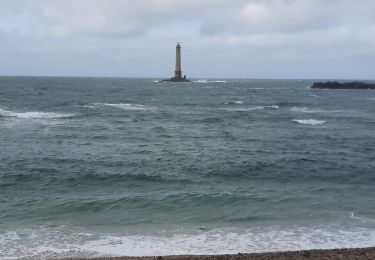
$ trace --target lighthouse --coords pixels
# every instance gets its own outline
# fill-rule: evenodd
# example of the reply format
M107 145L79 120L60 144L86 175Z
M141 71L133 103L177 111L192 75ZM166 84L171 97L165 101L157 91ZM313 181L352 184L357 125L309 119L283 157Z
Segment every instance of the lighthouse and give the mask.
M182 76L181 57L181 46L180 42L177 42L176 49L176 59L174 77L170 78L171 79L162 80L162 82L190 82L190 81L186 79L186 75Z
M174 78L177 79L182 79L181 61L181 46L179 41L176 46L176 59L175 70L175 74Z

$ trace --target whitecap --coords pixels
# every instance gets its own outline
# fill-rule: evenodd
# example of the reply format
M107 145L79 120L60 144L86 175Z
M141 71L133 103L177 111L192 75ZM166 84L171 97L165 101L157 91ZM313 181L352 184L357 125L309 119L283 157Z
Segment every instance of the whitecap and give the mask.
M117 256L141 256L197 254L229 254L280 251L316 249L326 249L360 247L369 247L375 244L375 230L356 226L352 227L345 227L332 224L333 225L323 225L303 227L298 226L286 228L282 228L278 226L245 228L219 228L208 231L204 229L192 232L175 232L163 235L120 235L103 234L99 236L92 234L83 235L74 232L67 235L62 232L35 232L33 239L11 238L5 232L0 235L0 239L3 243L0 247L3 251L3 255L9 259L28 256L28 259L53 259L72 257Z
M232 101L224 103L226 105L230 105L235 104L239 105L243 104L243 102L239 100L235 101Z
M39 111L31 112L15 112L13 111L0 109L0 116L5 117L23 119L51 119L66 118L76 116L73 114L65 113L45 112L37 112Z
M227 111L242 112L257 110L260 110L265 108L263 107L253 107L249 108L234 108L222 109Z
M82 105L79 107L88 108L94 108L97 106L93 105Z
M157 108L153 107L150 107L138 104L122 103L95 103L92 105L99 106L105 106L112 107L125 110L132 110L136 111L145 110L153 110Z
M230 111L243 112L256 110L273 109L277 109L280 107L276 105L273 105L269 106L260 106L244 108L226 108L222 110Z
M292 112L309 113L339 113L342 111L331 111L323 110L318 108L316 109L312 109L305 107L293 107L290 109Z
M227 81L223 80L212 80L202 79L198 79L200 80L196 80L192 82L199 83L227 83Z
M327 122L323 120L308 119L302 120L293 119L292 121L299 124L308 125L321 125Z
M199 80L194 81L192 82L199 83L207 83L207 80L205 79L201 79Z
M227 83L227 81L223 80L216 80L211 82L218 83Z
M323 111L319 109L313 110L310 109L306 107L292 107L290 110L293 112L311 113L320 113L325 112L327 111Z

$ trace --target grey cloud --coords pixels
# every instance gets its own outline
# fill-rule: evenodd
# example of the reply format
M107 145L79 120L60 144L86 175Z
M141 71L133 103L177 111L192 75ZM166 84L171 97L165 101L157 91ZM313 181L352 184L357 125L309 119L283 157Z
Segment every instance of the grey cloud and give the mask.
M111 34L144 33L171 24L199 22L202 34L242 33L277 32L319 29L323 29L349 23L363 23L374 22L375 15L372 11L375 7L374 1L366 0L357 1L341 0L334 0L330 1L322 0L239 0L232 1L226 0L194 0L186 1L164 0L83 0L77 1L73 0L55 1L38 0L32 1L22 0L6 1L0 8L3 12L9 11L8 16L19 16L19 21L25 20L21 17L32 17L39 22L39 28L43 28L46 34L50 33L54 36L63 37L76 34Z
M184 65L194 76L221 76L225 71L228 76L254 77L265 74L257 68L266 68L275 75L283 74L290 75L290 71L300 71L300 75L308 76L308 70L313 75L319 75L329 63L351 64L359 69L341 72L343 77L368 77L372 73L367 67L375 53L375 1L369 0L352 1L348 0L193 0L186 1L166 0L69 0L59 1L37 0L3 0L0 4L0 55L12 59L13 63L2 63L0 68L4 73L15 74L39 73L58 74L63 71L67 76L78 72L87 75L95 75L102 70L103 75L130 76L164 75L169 73L173 62L173 46L176 40L183 40L184 54ZM68 63L86 64L83 60L90 60L86 67L74 68ZM40 65L31 69L34 62ZM162 68L156 64L164 64Z

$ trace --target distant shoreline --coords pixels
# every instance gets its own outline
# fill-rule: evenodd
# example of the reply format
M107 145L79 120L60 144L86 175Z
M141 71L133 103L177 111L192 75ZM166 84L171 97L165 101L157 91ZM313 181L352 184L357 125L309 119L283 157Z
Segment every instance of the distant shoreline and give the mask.
M298 251L278 252L256 253L224 255L187 255L165 256L134 257L111 257L89 258L96 260L166 260L201 260L199 259L208 260L231 260L235 259L244 260L268 260L272 259L283 260L302 260L307 259L326 260L330 259L351 260L355 259L366 260L375 259L375 246L370 248L337 249L319 250L304 250ZM76 260L73 258L68 258L71 260Z

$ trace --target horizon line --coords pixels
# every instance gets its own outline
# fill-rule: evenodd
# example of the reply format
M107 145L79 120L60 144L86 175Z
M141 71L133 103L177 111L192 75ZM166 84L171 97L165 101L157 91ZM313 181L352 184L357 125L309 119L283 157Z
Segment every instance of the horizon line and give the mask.
M156 77L148 76L95 76L79 75L81 76L74 75L68 76L70 75L0 75L0 77L7 78L13 77L36 78L101 78L132 79L164 79L168 77L162 77L154 76ZM189 79L212 79L247 80L341 80L350 81L348 80L357 81L375 81L375 78L371 79L367 78L296 78L277 78L272 77L268 78L246 77L189 77Z

